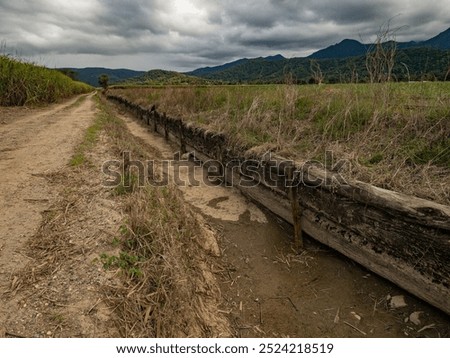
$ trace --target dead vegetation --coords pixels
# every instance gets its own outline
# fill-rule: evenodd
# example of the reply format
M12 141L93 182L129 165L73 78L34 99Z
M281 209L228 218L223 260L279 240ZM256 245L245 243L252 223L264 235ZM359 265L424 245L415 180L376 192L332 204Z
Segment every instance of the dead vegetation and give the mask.
M183 202L175 188L148 188L140 188L126 198L124 208L127 218L122 237L124 249L121 253L117 266L126 279L122 282L122 286L109 287L108 299L118 316L118 323L123 337L222 337L231 335L227 320L218 313L220 291L211 272L210 262L197 241L204 233L196 219Z
M364 277L347 269L348 263L336 261L331 253L325 255L334 261L325 264L311 249L298 256L289 250L285 232L276 233L268 223L248 221L245 214L241 223L220 224L222 259L213 261L209 256L209 250L216 255L221 252L204 243L217 235L198 214L194 214L181 199L177 188L132 188L121 193L102 186L102 178L99 168L104 160L119 158L124 150L132 151L134 159L150 159L160 155L157 150L129 134L125 125L100 104L101 110L76 153L82 160L53 173L36 174L46 179L57 192L56 200L26 197L28 201L49 200L50 204L40 228L29 243L31 248L20 253L29 264L22 272L11 272L11 286L7 294L0 297L12 310L0 327L0 336L15 337L160 337L265 336L290 337L301 336L349 336L360 333L346 323L372 336L402 336L408 333L404 318L427 310L407 300L411 310L379 315L387 294L392 288L379 285L379 281L363 284L372 278L364 271ZM448 336L448 324L435 313L430 317L424 312L421 325L411 332L421 336ZM223 275L224 283L219 280L222 295L213 274ZM226 315L233 324L232 330L222 315ZM355 317L362 317L362 323L351 319Z

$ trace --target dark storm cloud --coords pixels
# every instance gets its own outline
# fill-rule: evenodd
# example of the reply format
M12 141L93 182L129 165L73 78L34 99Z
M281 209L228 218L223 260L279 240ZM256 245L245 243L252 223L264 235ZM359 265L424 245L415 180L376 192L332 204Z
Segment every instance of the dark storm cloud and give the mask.
M313 1L310 6L311 10L319 16L322 21L324 20L331 21L337 24L359 24L365 22L381 21L379 19L387 19L393 16L393 1L382 1L384 0L366 2L355 0L329 1L319 0L317 1Z
M425 39L433 36L449 27L450 1L428 2L421 0L401 0L397 1L377 0L227 0L219 1L189 0L80 0L71 2L64 0L0 0L0 40L27 56L51 58L55 65L68 66L101 65L147 69L159 67L170 69L188 69L206 65L219 64L239 58L264 56L280 53L288 57L307 54L340 41L345 38L352 38L368 42L372 40L380 27L390 19L392 28L399 28L396 34L398 40L404 41Z
M97 17L97 23L102 30L125 37L130 37L138 35L143 32L147 32L155 34L166 34L170 30L160 21L159 14L171 10L166 6L168 1L150 0L127 1L119 0L99 0L99 9Z

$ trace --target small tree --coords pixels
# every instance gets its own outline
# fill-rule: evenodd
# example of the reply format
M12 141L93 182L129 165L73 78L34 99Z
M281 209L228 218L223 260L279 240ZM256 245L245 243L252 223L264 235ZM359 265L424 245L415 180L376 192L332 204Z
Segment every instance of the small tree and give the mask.
M108 75L104 74L103 74L99 76L98 81L99 85L106 91L108 87L108 83L109 79Z
M366 66L369 76L370 83L377 83L388 82L392 80L393 70L395 63L395 59L397 51L396 32L401 28L398 28L393 30L390 28L391 18L387 23L380 27L375 43L368 48L366 56Z
M313 83L320 85L322 84L324 80L324 76L318 62L314 60L310 60L310 68L313 81Z
M449 78L450 72L450 66L449 64L448 69L445 75L444 80L445 81L449 80L450 76Z

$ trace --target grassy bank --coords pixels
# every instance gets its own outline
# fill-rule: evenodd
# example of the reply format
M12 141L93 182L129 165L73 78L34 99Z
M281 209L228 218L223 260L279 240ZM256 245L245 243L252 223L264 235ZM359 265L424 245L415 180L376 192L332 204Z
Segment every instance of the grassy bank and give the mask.
M117 236L111 239L117 249L113 252L104 252L100 258L105 269L117 272L121 279L119 285L105 287L106 300L114 311L121 336L126 337L218 337L231 335L226 319L217 311L220 300L220 292L212 272L212 261L200 244L207 240L208 233L192 210L186 204L177 188L173 186L161 187L135 185L137 176L130 175L130 186L125 187L123 182L110 192L121 204L124 216L124 221ZM103 143L107 145L109 154L119 159L124 151L132 153L132 160L145 160L161 158L158 150L131 135L125 124L105 103L99 101L96 122L86 132L84 143L88 143L82 150L86 159L82 164L89 164L89 152L93 150L89 143L95 143L102 137ZM155 169L155 176L160 171Z
M342 169L349 178L368 182L381 187L411 194L449 204L450 200L450 120L450 83L388 83L378 84L304 86L288 85L142 88L112 90L114 94L120 95L144 106L156 104L158 110L211 129L229 134L231 141L230 145L238 144L262 152L272 150L291 158L301 160L316 160L324 162L326 153L331 151L335 159L346 159L348 164Z
M74 81L59 71L53 70L21 61L7 56L0 55L0 105L5 106L19 106L31 104L43 104L52 103L64 98L77 94L89 92L93 89L90 86L83 83Z

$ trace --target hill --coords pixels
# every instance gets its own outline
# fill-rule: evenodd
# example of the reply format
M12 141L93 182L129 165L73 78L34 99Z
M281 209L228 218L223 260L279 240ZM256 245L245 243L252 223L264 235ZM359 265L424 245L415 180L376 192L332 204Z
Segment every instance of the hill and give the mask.
M144 71L136 71L128 69L113 69L98 67L89 67L87 68L65 68L60 70L68 71L67 70L75 72L75 79L79 81L84 82L92 86L97 87L99 86L98 81L98 77L103 74L108 75L110 84L116 83L124 80L130 78L136 77L144 74Z
M274 62L279 61L286 60L282 55L278 54L274 56L261 57L254 59L249 59L245 58L221 65L212 67L208 67L200 68L190 72L186 73L187 75L196 76L202 77L228 70L239 66L244 65L244 66L248 63L257 60L268 62Z
M210 82L206 79L200 78L177 72L157 69L146 72L145 71L142 75L124 80L117 83L119 85L186 85L190 84L195 85L199 85L206 84Z

